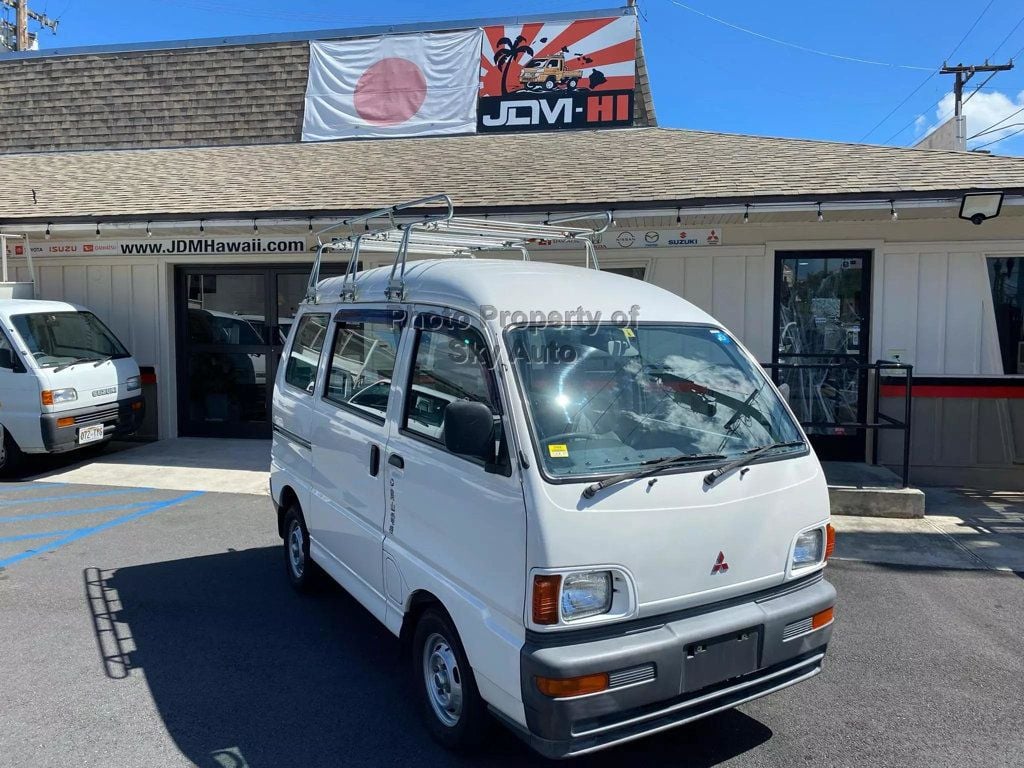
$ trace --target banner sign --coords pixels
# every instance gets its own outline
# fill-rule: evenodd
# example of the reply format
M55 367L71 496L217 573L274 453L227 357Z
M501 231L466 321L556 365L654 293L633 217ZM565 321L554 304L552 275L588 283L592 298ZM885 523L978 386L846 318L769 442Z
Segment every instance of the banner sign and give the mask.
M482 30L476 29L459 32L414 34L351 39L337 42L311 41L309 70L305 101L302 141L312 141L359 137L406 137L473 132L476 124L476 99L478 91L477 63L482 43Z
M306 239L301 236L277 236L231 237L197 235L172 238L97 239L88 241L31 240L29 247L33 258L55 256L80 256L85 257L135 255L174 256L210 254L228 254L301 253L308 251ZM8 256L25 256L25 242L8 242Z
M530 23L519 26L485 26L481 65L481 81L477 128L478 132L632 126L635 82L636 17L627 16L553 23Z
M603 250L640 250L648 248L667 248L716 246L722 243L722 229L707 229L641 230L612 228L597 237L594 242L596 247ZM581 248L580 243L568 240L541 241L533 246L542 249Z

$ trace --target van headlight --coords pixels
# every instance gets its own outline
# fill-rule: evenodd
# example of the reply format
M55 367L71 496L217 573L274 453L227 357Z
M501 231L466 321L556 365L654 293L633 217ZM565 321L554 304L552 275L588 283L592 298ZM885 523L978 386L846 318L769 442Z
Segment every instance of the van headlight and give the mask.
M822 561L824 553L824 531L821 527L800 533L794 544L792 554L792 568L799 568L817 564Z
M62 403L72 402L77 400L77 391L73 388L64 388L56 390L43 390L41 393L41 400L43 405L52 405Z
M570 621L607 613L612 606L612 576L609 571L574 572L564 577L560 600L563 620Z
M125 382L126 386L126 390L129 392L136 391L141 389L141 380L139 375L128 377Z

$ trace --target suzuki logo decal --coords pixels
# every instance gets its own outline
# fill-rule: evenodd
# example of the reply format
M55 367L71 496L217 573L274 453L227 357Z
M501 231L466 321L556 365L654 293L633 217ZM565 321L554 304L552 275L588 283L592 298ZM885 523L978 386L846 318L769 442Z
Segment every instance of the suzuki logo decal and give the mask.
M724 552L720 551L713 567L711 571L711 575L728 572L729 566L725 559Z

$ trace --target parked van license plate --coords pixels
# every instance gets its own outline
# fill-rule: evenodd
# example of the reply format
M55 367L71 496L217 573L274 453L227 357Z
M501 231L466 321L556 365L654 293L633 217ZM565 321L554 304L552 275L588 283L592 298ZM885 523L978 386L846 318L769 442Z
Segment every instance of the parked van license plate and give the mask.
M696 691L708 686L753 672L758 668L759 631L756 627L694 644L687 647L683 674L684 688L686 692Z
M100 424L80 428L78 434L78 444L84 444L102 440L104 436L104 426Z

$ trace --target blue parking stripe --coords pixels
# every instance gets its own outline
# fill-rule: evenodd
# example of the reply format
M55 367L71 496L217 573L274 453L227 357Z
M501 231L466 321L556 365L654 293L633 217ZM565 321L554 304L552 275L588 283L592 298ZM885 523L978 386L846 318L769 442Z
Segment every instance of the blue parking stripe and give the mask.
M0 517L0 523L18 522L31 520L46 519L57 517L73 516L128 509L144 506L155 502L152 500L143 501L124 504L101 507L54 511L52 512L30 514L7 517Z
M5 568L18 562L43 553L52 552L66 545L107 529L141 518L152 513L203 495L202 491L195 491L168 500L151 503L145 508L91 527L76 530L63 537L34 549L0 560L0 568Z
M17 535L4 537L0 537L0 543L4 543L41 538L55 537L72 533L80 529L71 529L69 530L61 530Z
M132 487L128 488L123 488L107 490L86 492L53 496L6 499L0 497L0 507L20 505L32 503L59 501L81 498L114 495L119 495L136 492L154 490L149 488L139 488Z

